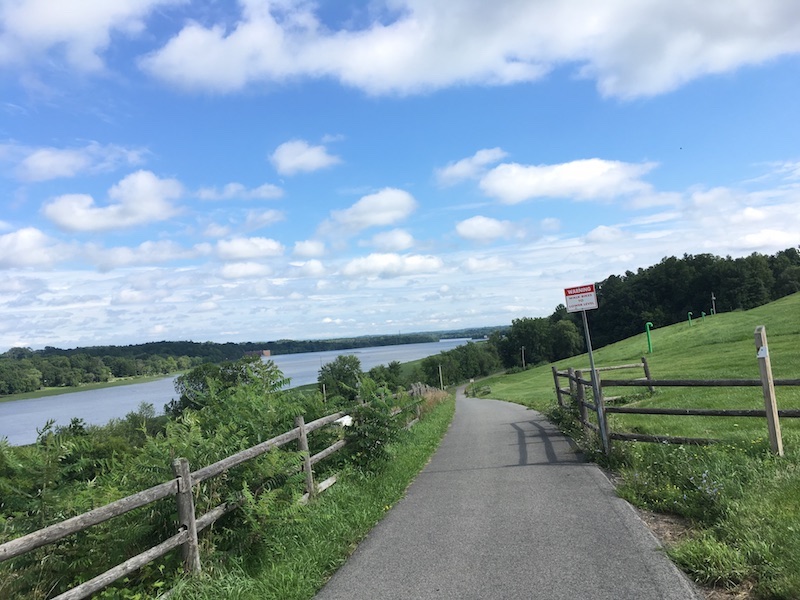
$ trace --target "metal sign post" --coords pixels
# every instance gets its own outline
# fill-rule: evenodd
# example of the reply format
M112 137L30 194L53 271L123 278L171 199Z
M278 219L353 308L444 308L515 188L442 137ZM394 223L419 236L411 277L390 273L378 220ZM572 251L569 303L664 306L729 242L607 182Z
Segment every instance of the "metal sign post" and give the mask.
M596 292L594 284L565 289L566 308L568 312L581 312L584 326L584 330L590 364L592 386L595 404L597 410L598 420L603 449L607 456L610 452L609 440L606 429L606 418L596 371L586 310L597 309L598 307Z

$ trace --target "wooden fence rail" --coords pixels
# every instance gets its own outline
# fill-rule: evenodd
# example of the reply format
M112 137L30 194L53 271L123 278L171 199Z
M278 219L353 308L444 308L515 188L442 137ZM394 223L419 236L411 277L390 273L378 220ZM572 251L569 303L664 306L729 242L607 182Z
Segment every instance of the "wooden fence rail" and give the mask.
M779 418L800 418L800 410L779 410L775 399L774 386L800 386L800 379L773 380L771 371L765 328L759 325L755 332L755 340L762 379L728 379L706 380L683 379L673 380L656 380L652 379L646 359L642 357L642 365L637 364L603 367L594 370L601 396L592 402L586 400L586 389L592 389L592 379L584 379L582 370L569 369L563 372L552 367L557 399L560 406L565 406L563 399L566 395L578 409L578 417L584 428L598 432L602 429L589 420L587 409L599 414L627 414L691 416L738 417L755 417L766 419L771 448L774 454L783 455ZM761 387L763 391L765 408L756 410L744 409L660 408L606 406L605 402L611 399L604 397L603 390L612 387L647 387L652 392L657 387ZM641 441L663 443L706 445L719 442L713 439L611 432L606 424L609 440ZM646 378L629 380L610 379L602 380L599 372L644 367ZM561 388L560 379L568 379L570 388ZM598 412L598 403L604 410Z
M340 440L315 455L310 456L307 436L312 432L334 423L347 416L345 412L337 412L306 424L302 416L296 418L295 428L254 446L192 472L185 458L174 459L172 466L175 478L93 510L47 527L0 545L0 563L55 542L65 537L170 496L176 496L179 532L155 546L54 598L53 600L81 600L180 546L185 570L189 572L198 572L202 568L199 554L198 533L211 525L224 515L240 507L242 502L224 502L200 516L196 515L193 490L196 485L297 439L299 448L303 455L303 470L305 474L305 493L300 502L306 502L312 497L328 488L336 482L336 475L318 483L314 481L313 466L346 446L346 440ZM419 407L416 405L415 420L419 418Z

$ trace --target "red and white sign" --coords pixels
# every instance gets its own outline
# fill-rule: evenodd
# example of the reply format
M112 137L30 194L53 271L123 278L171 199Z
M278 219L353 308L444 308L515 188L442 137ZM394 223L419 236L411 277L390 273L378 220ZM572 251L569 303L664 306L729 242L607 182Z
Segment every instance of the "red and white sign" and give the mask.
M597 309L598 305L596 293L594 284L587 285L570 288L565 288L566 308L568 312L578 312L588 310Z

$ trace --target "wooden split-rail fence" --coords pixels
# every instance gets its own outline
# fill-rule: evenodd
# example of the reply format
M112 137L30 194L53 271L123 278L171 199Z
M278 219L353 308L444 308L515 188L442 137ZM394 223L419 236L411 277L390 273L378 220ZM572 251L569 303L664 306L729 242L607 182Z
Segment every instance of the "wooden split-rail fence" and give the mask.
M93 510L76 516L0 545L0 563L12 559L119 516L171 496L176 498L179 529L177 533L155 546L135 556L99 575L57 596L52 600L79 600L85 598L180 546L186 572L199 572L201 568L198 534L222 517L240 507L242 502L224 502L200 516L196 515L194 489L198 484L293 441L297 441L299 450L303 455L303 470L305 474L305 493L299 501L304 502L335 484L337 477L333 476L319 483L314 480L313 466L344 447L347 441L341 439L313 456L309 454L308 434L348 417L345 412L338 412L306 423L303 416L296 417L294 428L266 441L194 471L184 457L173 460L172 467L175 478ZM419 404L414 404L414 418L405 427L411 427L419 418ZM400 413L402 409L395 409L394 414Z
M594 373L600 397L589 399L593 386L592 375L589 369L575 369L559 370L552 368L558 404L563 407L571 405L578 409L578 417L584 428L592 430L601 436L605 434L608 438L601 440L604 448L610 448L610 440L702 445L717 443L716 439L615 432L609 431L607 414L631 414L685 416L750 417L766 419L771 449L774 454L783 456L783 446L779 418L800 418L800 410L778 410L776 401L775 386L800 386L800 379L773 380L765 327L759 326L755 331L755 342L761 375L761 379L673 380L656 380L652 378L647 360L643 357L641 363L596 368ZM646 387L653 393L656 387L762 387L765 409L722 409L613 406L605 403L618 398L604 396L604 389L621 387ZM644 378L630 379L602 379L601 372L635 368L644 370ZM568 388L562 387L561 379L568 380ZM589 418L589 409L595 413L594 421ZM601 418L605 427L598 427ZM583 376L588 370L589 380Z

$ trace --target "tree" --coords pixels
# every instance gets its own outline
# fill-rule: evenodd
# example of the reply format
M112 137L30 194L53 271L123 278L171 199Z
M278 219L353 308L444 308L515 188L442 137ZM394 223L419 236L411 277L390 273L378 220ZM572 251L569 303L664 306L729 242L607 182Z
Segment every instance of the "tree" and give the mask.
M339 397L348 402L354 402L358 395L358 387L363 374L360 361L355 355L340 355L331 362L327 363L321 367L318 373L318 382L319 388L328 398Z

